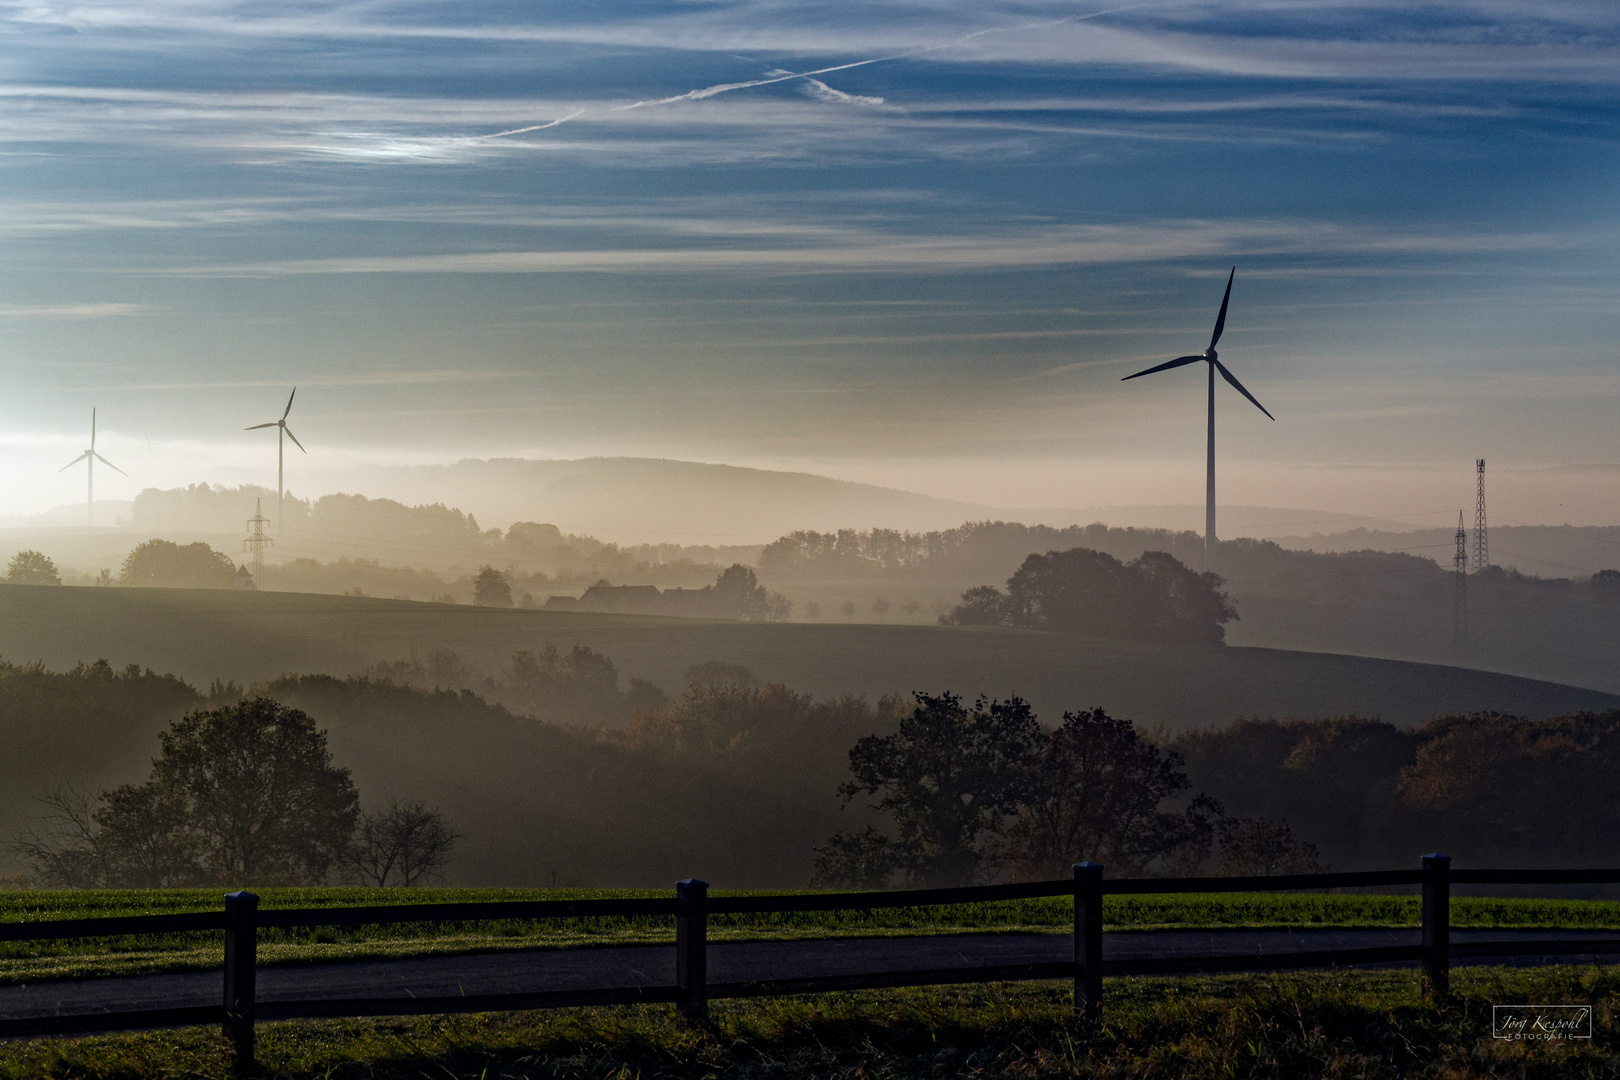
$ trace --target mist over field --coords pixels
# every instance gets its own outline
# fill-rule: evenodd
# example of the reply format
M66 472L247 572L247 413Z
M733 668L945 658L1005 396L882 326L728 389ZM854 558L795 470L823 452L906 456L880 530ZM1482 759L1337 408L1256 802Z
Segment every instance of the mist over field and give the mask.
M945 885L1060 876L1079 858L1142 875L1303 872L1405 865L1421 849L1527 865L1613 862L1620 806L1609 777L1620 742L1620 308L1615 304L1616 14L1603 4L1031 5L419 5L326 3L264 11L208 1L181 5L36 4L0 12L6 56L0 166L0 852L15 887L298 885L660 886L697 873L723 887ZM259 845L227 841L250 793L266 821Z

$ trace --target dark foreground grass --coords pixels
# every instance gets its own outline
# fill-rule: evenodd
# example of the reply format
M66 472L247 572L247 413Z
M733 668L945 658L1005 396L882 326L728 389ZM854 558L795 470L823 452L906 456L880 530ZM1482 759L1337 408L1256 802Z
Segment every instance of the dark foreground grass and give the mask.
M874 992L715 1004L712 1026L697 1031L676 1023L668 1006L433 1018L267 1024L261 1027L259 1058L264 1075L285 1078L504 1080L508 1078L815 1078L819 1080L1090 1076L1109 1078L1337 1078L1612 1077L1620 1073L1613 1027L1620 977L1606 969L1565 966L1536 969L1478 968L1455 972L1453 997L1437 1006L1423 1001L1412 971L1299 974L1188 979L1109 980L1106 1017L1099 1023L1074 1020L1066 985L1052 983ZM230 1076L226 1047L214 1031L191 1030L0 1044L0 1078L209 1078ZM1491 1038L1491 1005L1525 1002L1587 1004L1594 1008L1596 1038L1578 1043L1517 1043Z
M260 929L259 961L266 965L352 959L673 942L673 919L663 918L508 920L448 924L420 923L350 928ZM1104 920L1110 930L1178 928L1417 927L1420 899L1411 895L1299 893L1277 894L1237 893L1106 897ZM717 941L945 933L1072 932L1072 903L1067 897L986 904L711 917L710 936ZM216 968L222 959L222 934L215 932L0 944L0 985L56 979ZM0 893L0 922L219 910L220 893L211 890L90 890ZM646 890L557 890L300 888L262 890L264 909L504 900L567 899L670 895ZM1453 898L1453 926L1555 929L1620 929L1620 902L1549 899Z

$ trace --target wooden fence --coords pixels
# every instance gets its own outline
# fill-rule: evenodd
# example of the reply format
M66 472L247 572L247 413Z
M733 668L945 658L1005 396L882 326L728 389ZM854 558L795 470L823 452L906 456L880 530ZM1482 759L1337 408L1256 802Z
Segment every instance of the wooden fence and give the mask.
M1103 976L1191 974L1420 962L1427 994L1445 994L1452 958L1620 954L1620 938L1450 943L1450 892L1453 884L1567 885L1620 883L1620 870L1452 870L1449 856L1429 855L1419 869L1256 877L1105 880L1101 864L1077 863L1071 879L974 887L892 891L710 897L705 881L679 881L671 898L454 903L260 911L254 893L227 893L222 912L0 923L0 942L224 931L223 997L220 1005L89 1014L0 1019L0 1038L220 1023L243 1070L253 1063L255 1023L262 1020L456 1013L668 1002L688 1021L703 1022L713 999L962 983L1072 979L1075 1012L1095 1018L1103 1006ZM256 993L258 928L325 927L593 917L674 917L676 930L674 983L662 985L445 997L391 997L259 1002ZM711 983L707 974L709 916L958 905L1059 896L1073 896L1073 960L1059 962L776 979L738 983ZM1113 960L1103 957L1102 899L1111 894L1269 892L1420 885L1422 921L1419 944L1306 952Z

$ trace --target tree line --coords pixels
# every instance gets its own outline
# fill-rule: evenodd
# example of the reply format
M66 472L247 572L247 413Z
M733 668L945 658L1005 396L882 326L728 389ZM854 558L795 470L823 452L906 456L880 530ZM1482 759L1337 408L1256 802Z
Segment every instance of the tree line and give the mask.
M1099 859L1118 873L1278 872L1324 866L1347 870L1405 865L1415 851L1442 849L1473 865L1607 865L1620 835L1620 791L1609 781L1620 762L1620 711L1536 719L1496 714L1442 716L1412 730L1365 718L1245 721L1169 735L1097 709L1074 711L1047 725L1019 700L968 702L947 694L815 697L720 660L695 666L669 694L647 683L626 692L613 659L591 648L539 646L515 653L497 677L508 708L490 690L451 688L434 673L469 671L466 660L443 651L359 676L291 675L250 688L218 683L202 692L171 676L98 662L62 672L0 662L0 717L13 750L0 764L8 804L63 780L102 776L107 797L86 799L65 788L28 838L61 858L30 868L39 883L220 883L226 872L250 873L236 852L253 851L255 880L421 880L419 851L434 849L434 807L456 839L454 875L467 883L653 885L699 870L745 887L855 884L1049 877L1080 856ZM302 745L306 791L326 794L301 815L322 826L307 834L284 824L241 841L244 827L197 822L226 812L206 774L204 746L252 747L255 758ZM570 694L612 696L611 723L555 706ZM126 783L127 765L173 743L138 783ZM271 721L245 706L263 699L301 716ZM352 819L344 783L372 794ZM244 732L212 715L238 709Z
M1314 846L1296 837L1286 820L1234 819L1213 797L1193 791L1180 754L1143 738L1133 725L1097 709L1065 713L1058 727L1046 729L1022 699L965 703L953 693L919 694L893 734L863 736L848 752L851 777L838 790L845 802L875 796L870 808L889 820L888 832L874 827L836 833L817 849L815 882L825 886L883 887L897 878L916 886L948 886L998 880L1044 880L1065 876L1076 861L1095 860L1121 875L1198 873L1215 854L1221 872L1239 874L1307 872L1321 869Z
M1237 618L1237 607L1221 587L1224 581L1215 573L1194 571L1166 552L1150 551L1127 563L1094 549L1078 548L1029 555L1007 582L1006 592L985 584L965 591L961 603L940 617L945 625L1005 625L1070 632L1096 637L1164 643L1217 644L1224 640L1224 624Z

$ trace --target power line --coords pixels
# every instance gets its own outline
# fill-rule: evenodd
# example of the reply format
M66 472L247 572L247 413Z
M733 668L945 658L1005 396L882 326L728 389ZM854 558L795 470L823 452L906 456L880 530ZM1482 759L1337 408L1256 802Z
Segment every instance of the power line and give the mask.
M256 506L255 515L247 521L249 536L243 543L244 549L252 552L253 572L253 579L256 585L262 580L264 565L264 549L273 544L273 540L265 535L264 528L270 522L262 515L262 499L256 498Z
M1468 651L1467 602L1468 552L1468 537L1464 522L1464 511L1459 509L1458 527L1455 534L1454 575L1454 627L1453 646L1459 660L1466 660Z

